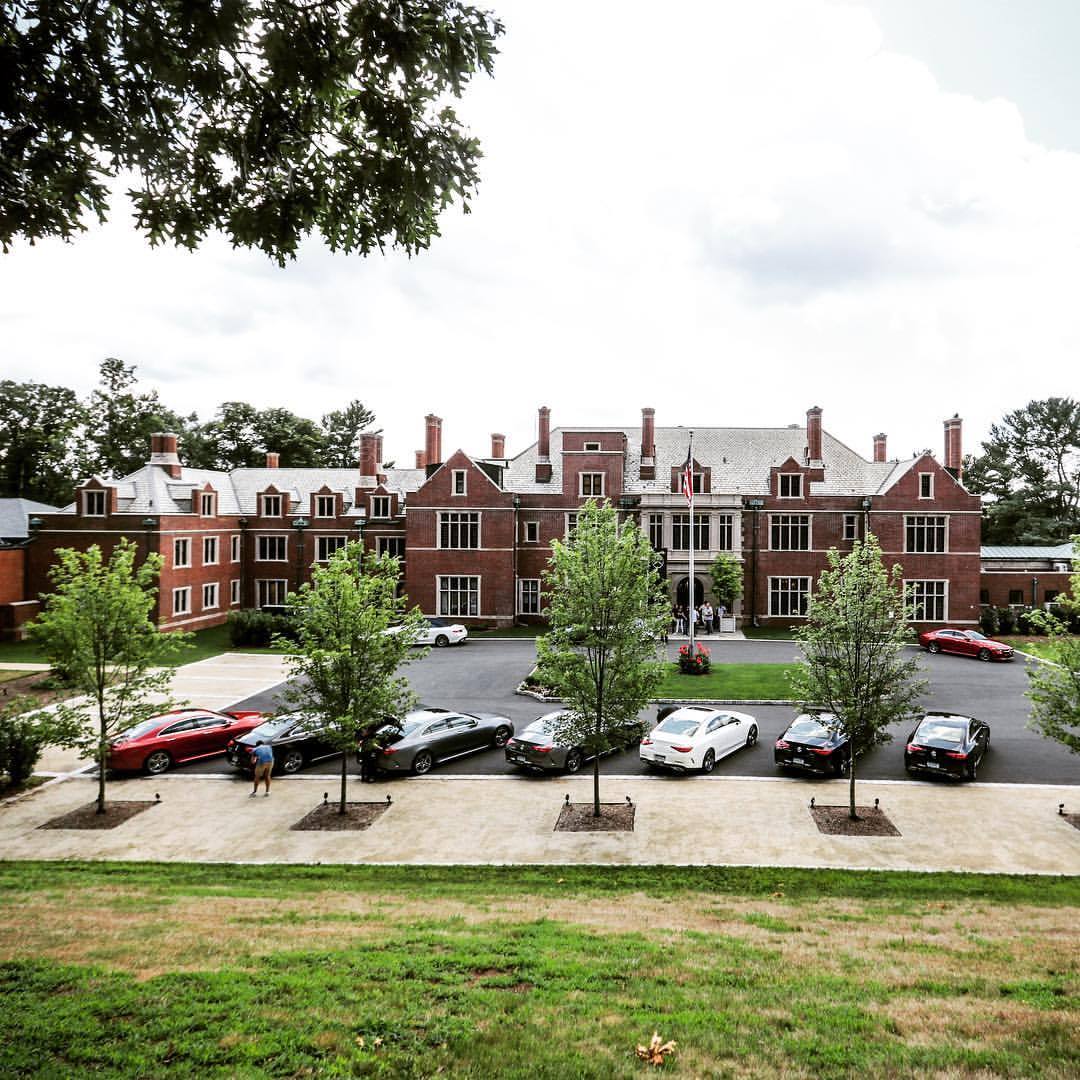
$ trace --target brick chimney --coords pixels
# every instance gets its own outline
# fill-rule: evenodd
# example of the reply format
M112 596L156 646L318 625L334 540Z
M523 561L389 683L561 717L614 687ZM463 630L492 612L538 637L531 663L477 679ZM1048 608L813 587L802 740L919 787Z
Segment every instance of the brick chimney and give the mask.
M957 479L961 479L962 467L962 421L958 414L954 414L954 416L944 421L944 465L947 471Z
M425 447L426 465L428 468L442 464L441 443L441 432L442 418L429 413L425 418L426 424Z
M266 452L266 468L271 469L277 469L280 465L280 455L276 452Z
M491 438L491 457L495 459L501 459L505 458L505 444L506 438L504 434L498 433L492 433Z
M377 480L381 484L386 482L387 476L383 468L383 435L379 433L375 435L375 457Z
M179 479L181 475L181 465L177 450L178 446L178 437L175 433L167 432L151 433L151 453L149 464L163 466L170 478Z
M873 436L873 462L884 462L887 460L886 441L886 433L879 433Z
M822 459L822 430L821 421L822 411L820 407L815 406L808 409L806 416L807 450L807 463L820 463Z
M655 409L650 407L642 407L640 476L641 479L655 479Z
M425 469L427 464L425 452L422 450L417 450L415 453L415 469Z
M377 437L370 433L361 433L359 440L359 471L361 478L371 478L373 481L377 473Z
M545 483L551 480L552 470L550 459L550 409L545 406L539 408L538 415L538 439L537 458L535 470L535 481Z

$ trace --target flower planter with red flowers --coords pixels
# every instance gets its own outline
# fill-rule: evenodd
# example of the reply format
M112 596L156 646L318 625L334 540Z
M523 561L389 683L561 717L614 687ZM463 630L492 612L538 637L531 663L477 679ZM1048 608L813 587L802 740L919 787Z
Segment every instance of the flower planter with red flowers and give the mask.
M699 643L692 652L688 644L680 646L678 654L678 666L681 673L691 675L702 675L709 672L711 665L709 650Z

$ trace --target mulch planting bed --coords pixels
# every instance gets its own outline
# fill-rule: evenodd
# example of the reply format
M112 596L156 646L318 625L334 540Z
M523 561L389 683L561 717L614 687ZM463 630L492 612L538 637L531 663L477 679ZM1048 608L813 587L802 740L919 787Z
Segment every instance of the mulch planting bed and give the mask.
M0 700L23 695L31 697L41 706L72 696L75 692L69 687L48 687L41 685L48 680L49 671L34 671L21 674L14 678L5 680L0 686Z
M339 813L340 803L321 804L289 828L293 830L318 831L365 830L385 812L390 804L386 802L347 802L345 814Z
M829 835L874 836L885 836L898 837L902 835L883 812L877 807L857 806L856 811L859 816L854 821L849 817L849 806L815 806L810 811L819 831Z
M600 831L633 831L636 807L623 803L602 803L600 807L601 813L599 818L594 816L594 803L564 804L555 827L555 831L595 832Z
M96 801L53 819L39 826L38 829L86 829L95 830L115 828L131 818L158 804L156 801L130 801L108 800L104 814L98 814Z
M1080 813L1075 813L1071 814L1066 814L1062 815L1066 821L1070 823L1076 829L1080 830Z

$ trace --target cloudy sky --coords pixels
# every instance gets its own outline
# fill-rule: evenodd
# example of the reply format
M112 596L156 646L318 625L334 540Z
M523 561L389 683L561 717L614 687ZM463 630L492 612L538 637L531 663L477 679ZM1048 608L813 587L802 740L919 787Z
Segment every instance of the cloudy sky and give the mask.
M444 416L444 446L486 453L490 431L506 432L512 454L534 439L537 405L550 405L555 423L635 424L644 405L656 407L658 424L753 426L802 423L808 405L822 405L826 429L868 455L875 431L887 431L891 456L942 445L942 418L960 412L970 450L1002 413L1038 396L1079 393L1077 287L1080 268L1080 123L1075 114L1080 7L1069 0L745 0L679 5L500 0L492 5L508 26L494 78L476 83L459 109L484 144L483 183L470 216L451 209L431 250L415 258L334 256L313 241L287 270L214 239L195 254L151 248L129 228L123 202L108 225L69 245L45 243L0 257L0 347L4 376L90 387L100 358L119 355L174 407L208 416L219 402L236 398L316 416L357 396L385 425L387 457L410 463L429 410Z

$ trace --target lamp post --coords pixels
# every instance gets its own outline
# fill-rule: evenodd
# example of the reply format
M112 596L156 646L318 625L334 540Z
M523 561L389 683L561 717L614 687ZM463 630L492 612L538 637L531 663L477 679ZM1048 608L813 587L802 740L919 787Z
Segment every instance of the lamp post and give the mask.
M304 537L304 530L308 527L309 523L307 519L301 516L294 519L292 524L297 536L296 590L299 591L302 583L303 567Z
M752 510L752 568L751 591L751 625L755 627L759 626L758 609L757 580L758 575L759 525L758 514L764 506L764 500L760 498L752 498L744 501L744 505Z
M870 535L870 512L872 504L872 500L868 495L861 500L861 505L863 513L863 541Z
M1032 588L1032 609L1038 606L1037 592L1039 581L1038 577L1033 577L1031 582Z

